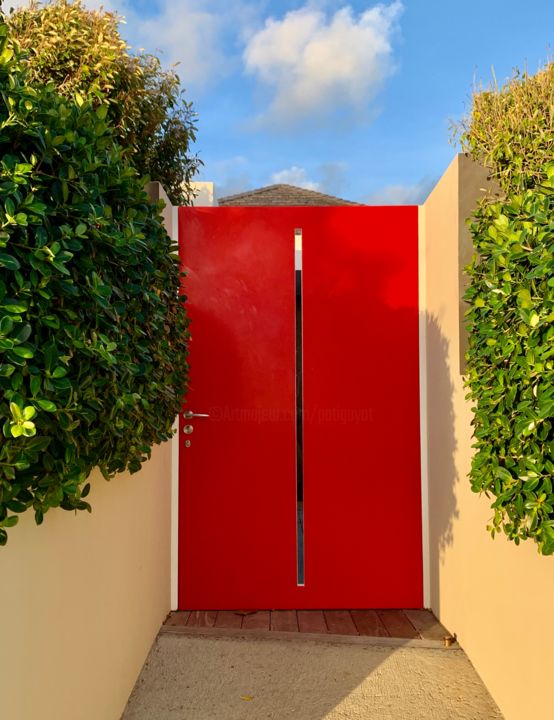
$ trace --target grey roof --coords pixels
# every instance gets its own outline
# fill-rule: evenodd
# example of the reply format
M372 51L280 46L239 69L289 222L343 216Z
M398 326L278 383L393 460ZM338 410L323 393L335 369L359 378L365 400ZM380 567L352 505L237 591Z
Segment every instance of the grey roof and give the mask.
M276 184L221 198L217 201L220 206L325 206L356 205L360 204L311 190L286 184Z

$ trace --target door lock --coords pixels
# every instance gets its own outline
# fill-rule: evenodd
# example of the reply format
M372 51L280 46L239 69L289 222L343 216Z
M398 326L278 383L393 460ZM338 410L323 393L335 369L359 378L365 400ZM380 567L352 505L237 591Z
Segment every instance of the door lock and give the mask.
M188 424L184 426L183 431L185 434L190 435L194 431L194 427L192 425Z

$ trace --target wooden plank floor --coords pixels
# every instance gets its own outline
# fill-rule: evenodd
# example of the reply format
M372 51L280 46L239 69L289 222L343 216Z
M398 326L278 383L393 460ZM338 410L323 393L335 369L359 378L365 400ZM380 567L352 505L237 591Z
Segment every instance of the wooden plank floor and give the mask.
M181 611L169 613L165 626L207 627L290 632L329 634L432 640L442 640L450 635L429 610L329 610L217 611Z

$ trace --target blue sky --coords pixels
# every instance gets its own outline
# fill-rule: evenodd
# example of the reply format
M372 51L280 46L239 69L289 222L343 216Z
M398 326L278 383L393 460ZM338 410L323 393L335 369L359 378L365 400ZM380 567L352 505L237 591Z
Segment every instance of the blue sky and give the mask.
M165 64L179 62L178 73L198 113L199 135L196 148L205 164L199 179L215 181L218 196L276 182L291 182L362 202L387 203L419 203L453 158L456 149L450 144L450 121L459 119L468 108L474 82L490 83L493 67L499 82L511 75L513 67L526 68L532 73L552 56L554 4L551 0L466 0L461 3L444 0L395 0L379 4L357 0L348 3L334 0L149 0L88 0L87 6L103 5L127 17L121 33L131 45L159 53Z

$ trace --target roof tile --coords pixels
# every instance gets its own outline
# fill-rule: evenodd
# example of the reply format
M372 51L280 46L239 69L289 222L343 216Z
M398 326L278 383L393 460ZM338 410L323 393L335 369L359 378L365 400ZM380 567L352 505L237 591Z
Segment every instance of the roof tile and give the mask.
M286 184L276 184L221 198L217 201L220 206L325 206L356 205L360 204L311 190Z

